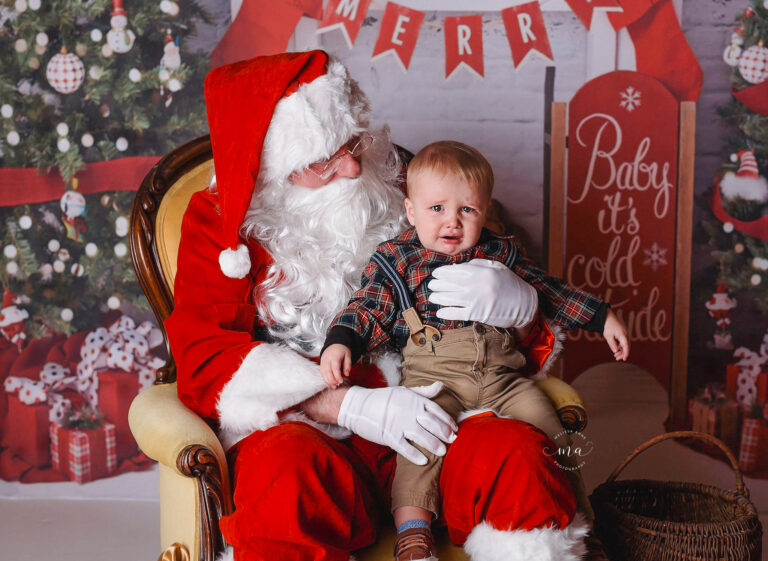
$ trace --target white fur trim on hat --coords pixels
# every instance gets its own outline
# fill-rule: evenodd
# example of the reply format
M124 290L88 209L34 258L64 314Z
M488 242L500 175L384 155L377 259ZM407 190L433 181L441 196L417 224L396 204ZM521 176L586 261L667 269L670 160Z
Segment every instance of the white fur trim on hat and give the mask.
M586 552L585 537L589 530L589 526L581 513L577 513L569 525L562 529L552 527L528 530L514 530L504 531L495 529L487 522L481 523L472 530L463 547L473 561L579 561Z
M220 268L224 275L230 278L243 279L250 271L251 265L249 253L247 246L243 244L239 244L236 250L228 249L223 250L219 256L219 260Z
M265 138L261 163L261 180L267 183L284 180L294 171L303 169L311 163L330 157L353 136L367 129L369 105L368 99L340 61L330 58L327 67L327 73L310 82L300 85L296 92L280 100L276 106Z
M278 412L298 404L327 387L320 374L318 365L283 345L271 343L263 343L254 347L246 356L241 365L221 391L217 406L221 430L219 435L226 449L255 431L266 429L279 423Z

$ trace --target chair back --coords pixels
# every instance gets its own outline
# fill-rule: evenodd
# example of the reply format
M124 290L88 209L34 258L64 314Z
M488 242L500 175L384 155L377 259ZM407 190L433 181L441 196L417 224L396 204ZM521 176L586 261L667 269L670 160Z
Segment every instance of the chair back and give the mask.
M173 308L173 291L183 216L193 194L208 187L214 172L210 136L204 136L191 141L177 148L164 157L150 170L138 190L132 206L129 241L132 260L138 279L163 332L168 362L156 372L156 383L169 383L175 381L175 368L163 322L170 314Z

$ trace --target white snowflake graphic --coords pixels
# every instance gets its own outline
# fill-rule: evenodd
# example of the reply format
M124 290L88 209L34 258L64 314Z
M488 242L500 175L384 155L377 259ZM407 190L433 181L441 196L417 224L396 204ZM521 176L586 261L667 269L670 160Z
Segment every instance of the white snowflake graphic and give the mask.
M626 110L630 112L634 110L634 108L641 105L641 101L640 99L641 93L630 86L623 92L619 92L622 99L619 106L626 108Z
M649 265L654 272L660 267L668 264L666 258L667 249L659 247L655 241L650 248L643 250L646 256L645 260L643 261L643 265Z

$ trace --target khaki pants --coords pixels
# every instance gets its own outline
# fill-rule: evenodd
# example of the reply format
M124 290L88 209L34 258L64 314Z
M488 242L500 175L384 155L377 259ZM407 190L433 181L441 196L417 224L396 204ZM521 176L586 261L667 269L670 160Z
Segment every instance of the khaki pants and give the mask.
M491 409L501 415L530 423L552 438L564 430L551 401L531 380L516 373L525 363L525 357L516 349L513 336L507 331L476 323L470 327L444 331L438 341L427 340L420 346L409 340L403 351L403 385L407 387L427 385L439 380L444 383L444 390L433 400L455 419L463 411L478 409ZM392 510L404 506L417 506L439 515L439 478L442 459L417 446L428 459L427 465L417 466L398 454L392 490ZM574 476L568 471L579 502L587 501L579 473L575 471L575 477L581 486L581 494L574 481ZM569 459L557 457L561 465L568 466Z

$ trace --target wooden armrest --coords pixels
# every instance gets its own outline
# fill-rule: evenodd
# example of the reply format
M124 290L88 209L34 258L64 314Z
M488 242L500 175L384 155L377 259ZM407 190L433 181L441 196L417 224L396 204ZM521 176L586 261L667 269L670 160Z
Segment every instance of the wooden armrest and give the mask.
M557 411L564 428L570 432L576 432L584 430L587 424L587 416L585 404L577 392L568 384L559 378L551 377L547 377L536 381L537 386L548 396L553 403Z
M142 451L151 458L179 472L177 462L183 450L192 444L207 447L216 457L220 466L226 467L226 458L222 445L213 431L202 418L182 403L178 398L176 384L155 385L143 391L133 400L129 412L129 424L132 432Z

